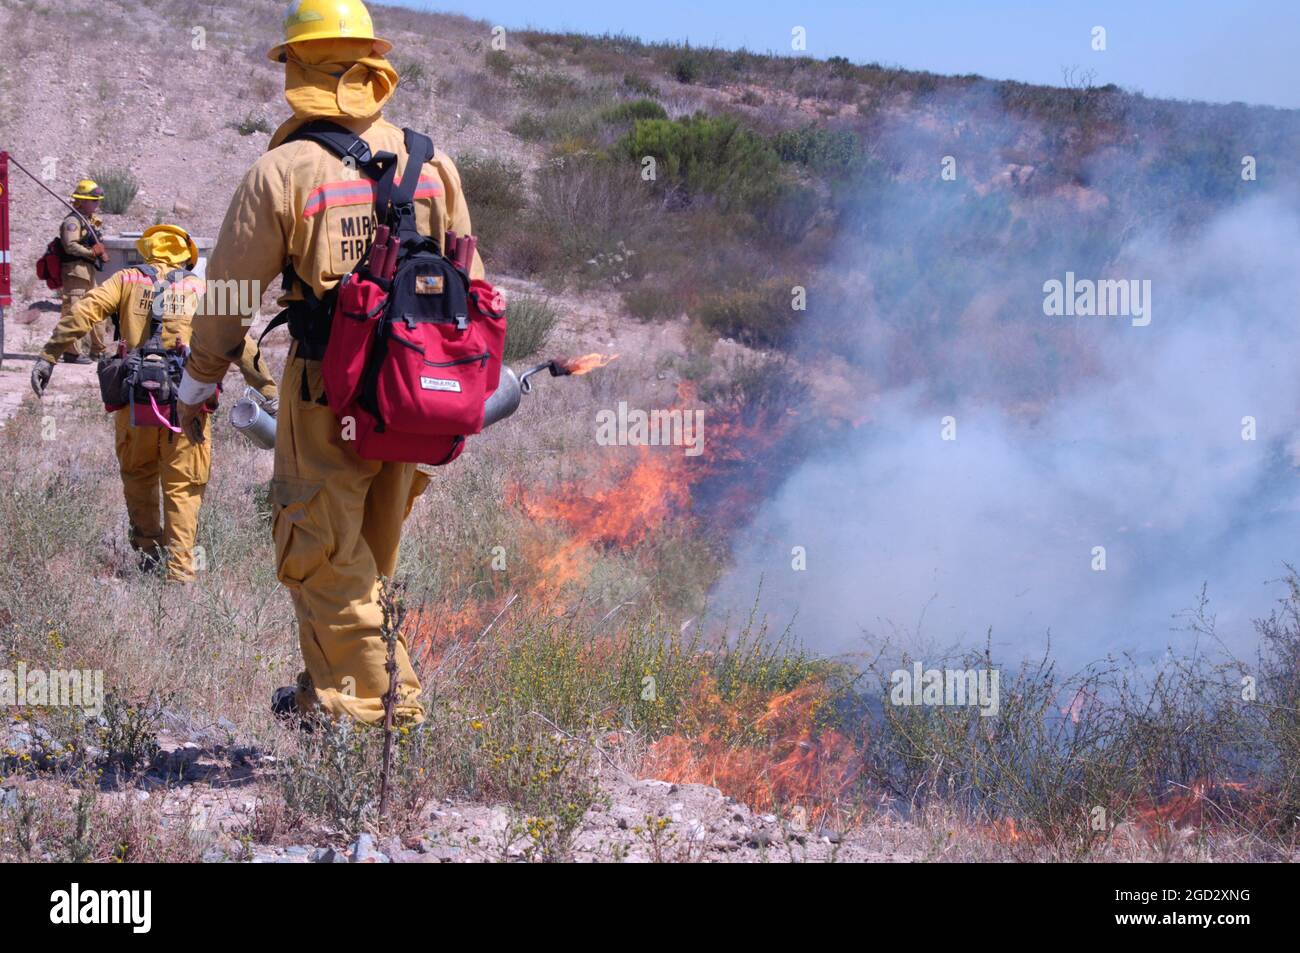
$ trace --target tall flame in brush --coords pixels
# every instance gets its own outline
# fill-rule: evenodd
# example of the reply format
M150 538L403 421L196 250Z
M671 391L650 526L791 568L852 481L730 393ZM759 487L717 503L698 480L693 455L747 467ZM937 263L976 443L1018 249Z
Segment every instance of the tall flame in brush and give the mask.
M549 491L518 483L510 491L510 499L533 519L562 526L571 534L572 552L597 545L626 550L648 540L655 530L676 517L699 517L707 509L718 526L733 526L761 496L764 473L752 465L786 433L793 419L785 415L774 422L766 418L747 422L738 411L712 408L707 411L703 455L688 458L679 447L635 446L600 455L595 471ZM582 374L609 363L615 356L591 354L563 362L569 373ZM687 413L699 408L694 389L685 383L679 387L676 403L666 411Z
M553 606L557 594L568 584L579 581L585 575L586 567L583 550L593 540L579 534L555 547L550 541L528 537L520 541L524 564L535 567L535 577L527 591L529 604L535 606ZM412 639L413 651L434 654L480 634L493 617L494 609L480 596L455 609L450 602L421 607L415 614ZM552 376L584 375L607 365L619 356L595 352L572 358L556 359L533 369L538 372L549 367ZM510 490L509 498L517 502L521 497L520 487ZM558 518L560 514L554 513L549 518Z
M818 726L818 716L830 695L825 685L816 681L767 696L745 689L736 698L724 700L715 679L708 677L698 682L686 709L681 732L657 740L646 757L645 772L650 776L678 783L708 784L762 812L800 806L811 818L820 819L833 812L862 772L862 753L842 733Z
M1222 780L1200 779L1159 802L1148 800L1139 804L1133 818L1136 825L1148 839L1156 839L1172 831L1183 829L1202 829L1213 828L1231 820L1243 820L1261 812L1257 793L1249 786L1241 782Z
M582 581L601 552L628 552L647 542L665 525L686 520L722 531L740 522L764 494L763 477L780 473L757 466L790 431L796 417L783 410L774 413L717 407L707 409L705 453L692 459L674 447L636 447L604 455L594 473L545 492L522 484L512 489L512 500L534 523L564 530L565 538L542 553L534 592L553 604L561 585ZM678 733L660 739L648 754L644 773L671 781L708 783L762 811L798 805L815 818L829 814L861 773L862 754L844 735L817 725L830 691L821 683L808 683L781 693L744 689L740 696L724 699L714 679L704 678L696 685ZM672 410L686 410L699 406L693 388L682 384ZM599 366L600 354L569 362L580 370Z

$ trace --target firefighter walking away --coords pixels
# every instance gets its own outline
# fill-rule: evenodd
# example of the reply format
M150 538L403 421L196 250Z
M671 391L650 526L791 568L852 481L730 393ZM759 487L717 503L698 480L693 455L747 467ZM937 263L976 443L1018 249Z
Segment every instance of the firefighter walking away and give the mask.
M190 430L182 430L176 408L178 387L191 330L191 321L203 294L203 281L191 272L199 259L197 247L183 228L159 224L146 230L136 244L143 263L114 273L105 283L86 294L70 313L61 318L32 371L31 382L37 396L43 396L58 361L96 326L107 322L121 340L117 353L99 361L100 394L113 417L115 446L130 525L130 543L140 555L141 569L164 568L168 582L191 582L194 578L193 552L197 535L199 513L212 462L207 411L196 417ZM250 341L237 352L245 381L266 397L273 412L278 392ZM204 411L215 408L215 388Z

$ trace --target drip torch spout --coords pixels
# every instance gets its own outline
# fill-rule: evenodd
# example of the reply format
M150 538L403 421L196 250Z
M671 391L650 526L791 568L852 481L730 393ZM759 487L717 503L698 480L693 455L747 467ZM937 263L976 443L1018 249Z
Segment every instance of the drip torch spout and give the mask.
M519 386L522 393L526 394L531 392L532 386L530 377L544 370L549 370L552 377L565 376L569 373L557 360L551 360L532 367L518 376Z

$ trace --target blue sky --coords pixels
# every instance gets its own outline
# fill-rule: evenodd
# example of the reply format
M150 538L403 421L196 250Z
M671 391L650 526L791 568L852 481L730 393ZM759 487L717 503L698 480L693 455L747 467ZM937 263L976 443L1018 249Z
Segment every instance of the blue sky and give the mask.
M1300 3L1295 0L852 0L815 0L803 3L775 0L575 0L540 3L535 0L476 0L472 3L405 1L405 6L461 13L507 27L626 34L649 40L688 40L694 44L779 52L790 52L791 28L797 25L806 28L809 56L843 55L856 62L876 62L949 74L968 73L1060 85L1062 66L1095 70L1098 84L1110 82L1153 96L1300 107ZM1106 28L1107 50L1095 53L1090 46L1093 26Z

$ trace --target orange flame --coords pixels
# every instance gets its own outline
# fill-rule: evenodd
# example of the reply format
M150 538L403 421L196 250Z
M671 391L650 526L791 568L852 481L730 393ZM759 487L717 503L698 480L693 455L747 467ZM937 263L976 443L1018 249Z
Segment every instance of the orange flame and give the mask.
M1213 829L1234 815L1239 818L1262 815L1258 792L1242 782L1200 779L1176 794L1158 801L1150 798L1139 801L1132 813L1129 823L1115 829L1122 843L1154 843L1166 838L1176 831L1190 829L1204 830ZM1015 816L995 820L978 828L994 842L1006 846L1043 843L1044 835L1022 828Z
M814 681L764 699L748 693L724 702L715 679L706 676L695 686L684 720L684 733L666 736L651 746L644 767L648 775L677 783L709 784L763 812L796 805L805 808L811 817L820 818L833 811L861 772L862 755L844 735L830 729L817 730L817 714L826 700L827 687Z
M1007 845L1013 845L1021 843L1027 836L1020 830L1014 817L994 820L988 827L988 834L995 842Z
M1224 820L1232 802L1246 801L1247 810L1254 793L1249 786L1241 782L1201 779L1194 782L1184 790L1158 803L1149 800L1138 806L1134 820L1147 836L1153 838L1181 828L1196 828L1211 827Z
M556 360L556 364L568 375L584 375L591 371L605 366L621 355L616 354L607 356L599 353L590 353L585 355L565 360Z
M690 501L690 475L674 460L663 454L652 454L647 446L636 447L638 460L616 484L604 489L594 489L578 483L567 483L550 497L527 497L516 487L516 499L527 514L534 519L561 522L568 527L579 547L600 542L626 547L644 541L651 531L677 509L686 507Z

